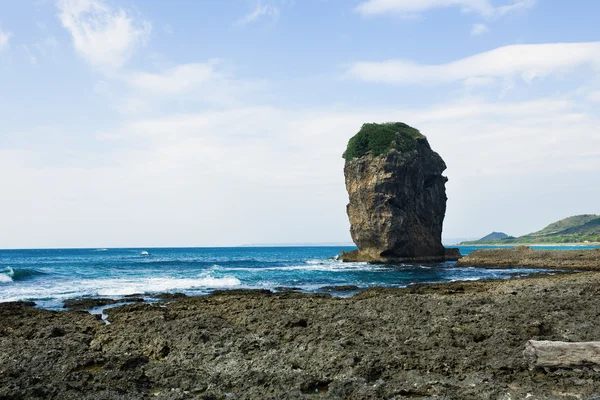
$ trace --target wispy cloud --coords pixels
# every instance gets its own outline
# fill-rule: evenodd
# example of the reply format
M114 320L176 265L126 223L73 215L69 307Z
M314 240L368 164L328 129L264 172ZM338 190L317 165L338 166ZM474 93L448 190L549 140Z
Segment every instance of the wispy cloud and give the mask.
M100 0L58 0L57 5L60 11L59 16L62 24L71 34L76 51L91 64L102 67L119 68L130 58L136 48L145 43L151 31L151 25L148 21L136 22L122 9L112 9Z
M264 17L267 17L273 19L278 19L280 11L278 7L273 4L265 4L260 0L256 4L255 8L249 13L241 18L237 20L235 24L243 26L255 22Z
M357 6L356 10L363 15L377 15L393 13L405 16L412 16L417 15L429 10L440 8L458 8L463 12L469 12L476 13L485 17L501 16L515 11L527 9L534 5L535 0L515 0L508 4L496 5L490 0L365 0Z
M474 24L471 30L471 35L474 36L479 36L484 34L488 32L490 30L489 29L486 24L477 23L479 24Z
M588 95L588 99L595 102L600 102L600 91L596 91L594 92L593 92Z
M28 45L22 43L21 48L26 54L29 61L31 65L36 65L37 63L37 59L33 52L31 50Z
M113 80L98 86L97 90L104 95L115 98L112 102L121 113L139 115L164 111L168 105L174 106L176 111L189 108L196 109L201 105L214 106L230 106L242 104L251 94L254 101L258 91L264 87L264 81L244 80L234 77L230 71L232 67L223 61L216 59L212 59L204 62L177 64L173 66L155 71L139 70L121 73L111 76Z
M511 4L500 6L495 9L497 15L502 16L510 13L515 12L523 11L532 7L535 5L536 0L513 0L515 1Z
M528 83L537 78L543 78L554 73L570 70L580 66L589 64L600 68L600 42L589 42L585 43L561 43L518 45L505 46L486 52L445 64L430 65L404 60L391 60L379 62L359 62L352 64L348 70L349 75L364 81L402 85L449 83L474 79L520 78Z
M211 81L222 78L223 74L216 70L220 61L213 60L205 63L183 64L171 68L159 73L137 72L130 74L127 79L130 86L134 88L161 95L164 94L182 94L206 84Z
M44 57L48 56L52 58L56 63L56 56L55 58L56 49L58 48L59 44L56 38L50 35L35 43L33 46L39 53L41 55Z
M10 32L7 32L3 31L0 27L0 52L4 51L7 47L8 49L9 42L12 35Z
M456 99L449 103L433 104L425 108L379 107L358 110L288 109L284 107L237 107L128 120L112 130L112 140L103 139L96 148L108 148L111 143L115 150L102 155L102 163L98 165L98 154L78 151L76 163L64 156L73 151L72 144L54 141L29 140L23 150L0 150L0 168L12 173L0 175L1 186L14 187L20 182L22 190L0 198L0 207L14 211L5 215L7 224L19 226L19 221L46 221L45 227L62 223L61 240L76 240L66 233L79 228L79 220L93 226L88 241L114 240L115 247L124 236L114 235L114 221L119 221L126 227L148 227L148 214L156 217L150 222L165 229L128 230L125 236L136 237L139 245L162 244L167 236L179 244L188 244L192 235L195 243L225 245L272 238L278 227L322 224L322 239L348 230L343 204L348 201L342 174L343 160L340 156L350 136L366 121L407 120L427 135L433 147L444 157L449 169L447 234L480 229L483 217L491 225L508 219L517 228L523 217L509 212L489 213L489 208L476 206L482 201L489 202L498 210L514 207L522 198L511 196L498 196L498 192L513 193L525 181L534 206L529 211L535 214L550 190L556 190L557 175L574 185L568 196L557 199L574 207L586 202L592 206L596 188L589 184L600 172L598 120L594 115L580 115L580 104L558 97L525 102L490 102L480 99ZM31 236L30 228L0 235L6 244ZM40 164L49 154L61 161L60 165ZM189 220L199 221L210 229L197 230ZM239 192L251 194L246 202L239 203ZM218 225L210 225L216 213L223 213ZM71 218L47 210L62 210L66 207ZM44 195L44 207L35 207L35 200ZM38 235L49 241L57 235ZM478 219L467 218L475 209ZM238 229L241 220L248 229ZM50 152L47 146L48 141L54 146ZM320 194L306 197L307 192Z

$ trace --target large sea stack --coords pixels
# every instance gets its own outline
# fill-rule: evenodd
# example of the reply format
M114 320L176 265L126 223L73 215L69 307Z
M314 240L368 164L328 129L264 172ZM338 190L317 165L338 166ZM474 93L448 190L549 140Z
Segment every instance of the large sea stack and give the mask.
M426 138L418 130L403 123L392 123L378 124L363 124L361 129L349 142L344 157L346 161L344 170L346 186L349 196L347 211L351 226L351 236L359 250L343 254L344 261L360 261L389 263L411 261L437 261L460 258L457 249L445 249L441 242L442 229L447 199L445 189L446 177L441 174L447 166L441 157L432 150Z

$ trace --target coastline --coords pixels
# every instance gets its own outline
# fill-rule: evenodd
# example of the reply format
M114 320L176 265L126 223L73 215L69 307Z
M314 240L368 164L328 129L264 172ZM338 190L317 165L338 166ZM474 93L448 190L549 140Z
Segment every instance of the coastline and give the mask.
M587 271L600 270L600 248L560 250L536 249L526 246L519 246L512 248L496 248L478 249L459 259L456 265L460 267L507 268L523 267L526 268L545 268L567 270L576 270Z
M322 294L244 290L221 291L209 296L169 298L158 304L135 303L106 310L111 324L106 326L99 316L80 311L52 311L34 308L25 303L0 303L0 398L51 397L65 399L117 398L124 399L184 399L201 398L256 399L436 398L469 399L494 398L557 398L584 397L596 393L597 373L591 368L545 370L529 369L522 355L527 340L597 341L600 301L600 272L587 272L574 274L538 275L519 279L416 285L404 289L372 288L345 299Z
M593 242L591 243L541 243L543 244L535 243L526 243L504 244L461 244L445 245L448 246L471 247L491 247L489 246L498 247L509 247L524 246L547 247L589 247L600 246L600 242Z

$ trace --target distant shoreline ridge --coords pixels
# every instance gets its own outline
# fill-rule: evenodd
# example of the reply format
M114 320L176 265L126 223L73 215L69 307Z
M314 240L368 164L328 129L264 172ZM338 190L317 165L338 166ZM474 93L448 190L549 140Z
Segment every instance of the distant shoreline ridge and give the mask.
M600 215L592 214L582 214L568 217L552 223L541 230L517 237L511 236L503 232L493 232L478 240L461 242L460 245L494 245L498 246L513 245L554 245L558 246L581 245L594 245L600 243Z
M584 242L562 243L522 243L509 243L503 244L489 243L467 244L456 244L456 246L471 247L485 247L489 246L498 247L509 247L524 246L547 247L559 247L582 246L584 247L589 246L600 246L600 242Z

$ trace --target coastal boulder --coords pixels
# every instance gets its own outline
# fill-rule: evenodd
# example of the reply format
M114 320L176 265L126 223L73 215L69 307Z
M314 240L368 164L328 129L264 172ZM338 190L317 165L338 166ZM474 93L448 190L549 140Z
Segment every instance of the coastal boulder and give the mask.
M447 199L445 189L446 177L442 175L447 166L441 157L432 150L426 138L417 130L403 123L387 123L383 124L364 124L360 131L349 141L344 157L346 161L344 170L345 182L349 197L347 212L350 222L352 239L359 249L342 255L344 261L392 262L415 261L436 261L459 258L458 250L448 252L441 243L441 237Z

